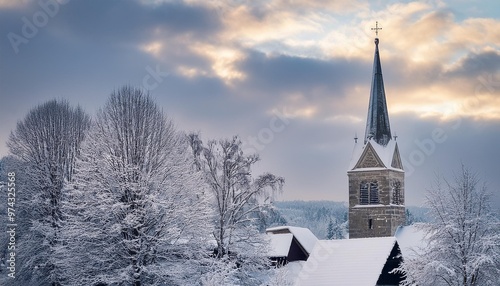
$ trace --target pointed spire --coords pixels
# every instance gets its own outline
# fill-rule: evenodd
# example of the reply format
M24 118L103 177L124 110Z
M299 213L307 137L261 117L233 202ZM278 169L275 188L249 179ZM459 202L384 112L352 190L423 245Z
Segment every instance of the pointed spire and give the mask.
M370 139L385 147L391 139L391 134L389 120L384 87L381 67L378 47L379 39L375 37L375 52L373 68L373 73L369 104L365 136L365 143Z

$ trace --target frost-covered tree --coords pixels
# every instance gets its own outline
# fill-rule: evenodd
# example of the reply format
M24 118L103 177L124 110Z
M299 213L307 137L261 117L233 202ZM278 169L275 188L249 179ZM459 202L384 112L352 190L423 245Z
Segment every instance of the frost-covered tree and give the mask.
M60 229L63 222L61 208L64 182L72 180L75 159L79 153L80 146L90 125L90 117L79 107L71 107L67 101L61 100L51 100L30 110L24 119L18 122L16 128L11 133L7 143L12 157L6 161L6 168L16 173L17 189L16 210L18 218L18 227L17 232L19 236L18 259L19 257L17 281L28 285L60 285L60 271L55 262L55 250L60 244Z
M163 113L150 96L139 89L126 86L112 93L104 108L100 110L83 145L73 184L69 185L66 193L64 209L66 218L63 233L64 246L59 249L59 265L64 268L65 283L72 285L96 285L100 283L114 285L193 285L202 273L200 264L208 253L206 242L209 238L212 220L208 202L211 193L205 192L203 177L195 169L186 136L175 129L171 120Z
M287 224L287 222L283 216L280 213L278 209L274 204L268 205L262 205L256 215L257 215L258 219L258 228L259 232L264 233L267 228L277 226L282 226Z
M481 285L500 285L500 228L498 213L493 212L490 206L490 195L485 186L481 184L477 175L462 165L461 171L451 182L444 179L439 179L436 185L429 190L426 198L432 222L415 224L426 232L425 248L417 249L414 256L406 257L401 268L407 277L404 285L460 285L464 286Z
M274 202L277 211L286 222L289 225L308 228L319 239L328 239L328 225L330 224L330 220L333 220L334 225L338 224L343 230L345 236L348 232L348 205L344 202L322 201L282 201L278 202Z
M405 225L413 225L411 224L415 223L415 219L413 213L408 209L405 210L406 214L405 216L406 218Z
M254 178L251 171L252 166L259 161L259 156L255 154L248 155L243 153L241 141L236 136L231 139L213 140L204 145L197 134L190 134L189 138L197 166L204 174L210 190L214 197L214 206L216 211L215 226L213 230L213 236L218 244L214 253L217 258L237 257L240 268L239 275L244 271L252 272L252 266L261 265L265 256L264 238L258 231L258 218L256 214L263 205L269 204L276 193L282 190L284 179L269 173L264 174ZM246 282L252 284L250 280ZM248 277L244 279L252 279Z
M298 273L293 273L295 269L288 267L276 267L278 268L273 268L269 270L270 274L269 273L270 278L268 282L264 285L269 286L284 286L295 285L294 281L297 274Z
M335 218L330 218L327 229L327 239L342 239L345 237L346 229L346 222L340 222L334 217Z

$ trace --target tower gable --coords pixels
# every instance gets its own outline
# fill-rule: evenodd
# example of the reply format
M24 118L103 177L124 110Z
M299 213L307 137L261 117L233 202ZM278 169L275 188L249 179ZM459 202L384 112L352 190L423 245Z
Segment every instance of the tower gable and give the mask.
M402 160L401 159L399 149L397 144L396 144L392 158L391 167L403 170Z
M369 141L365 146L364 150L359 159L354 169L361 168L384 168L386 167Z

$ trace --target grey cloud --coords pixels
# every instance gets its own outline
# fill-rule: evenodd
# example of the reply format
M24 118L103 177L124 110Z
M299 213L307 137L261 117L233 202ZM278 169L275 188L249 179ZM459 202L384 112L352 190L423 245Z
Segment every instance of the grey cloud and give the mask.
M175 72L180 64L210 71L210 60L193 53L186 45L195 39L216 44L215 33L221 29L217 12L204 7L184 5L178 2L162 4L154 7L131 1L93 1L70 1L29 44L23 45L19 55L14 55L5 34L22 28L21 16L30 16L37 8L36 3L27 10L0 11L0 59L0 96L2 100L0 134L2 145L16 121L24 116L29 108L47 99L65 97L73 104L80 103L92 114L101 105L112 90L124 84L141 85L148 66L168 72L168 76L151 93L183 130L201 130L204 139L231 136L238 133L243 139L258 135L261 129L268 127L272 116L268 112L274 108L280 109L285 96L291 93L301 93L320 110L320 115L306 120L292 119L282 132L274 134L274 139L261 150L262 161L259 168L284 176L287 181L285 198L347 200L347 182L346 169L349 163L355 131L362 136L364 122L355 124L324 122L326 115L332 116L341 110L365 119L369 93L362 95L364 104L355 110L346 110L339 102L354 95L346 92L354 86L364 86L369 90L373 51L369 60L337 58L324 60L287 55L268 56L255 50L244 49L245 59L235 67L247 75L247 79L227 85L218 77L206 75L189 78ZM402 155L405 159L418 148L414 140L425 140L438 127L447 130L448 140L436 145L435 149L407 180L408 198L412 205L422 202L423 183L431 180L434 172L459 166L461 160L468 163L490 181L490 186L499 186L496 164L499 155L494 144L500 140L498 125L493 122L479 126L474 122L465 120L459 129L455 130L434 120L423 120L417 117L390 114L391 128L398 133ZM388 99L405 96L405 91L435 83L440 80L497 71L499 56L495 53L469 54L452 73L445 74L439 62L424 66L411 65L406 55L393 56L389 59L384 58L385 49L381 46L383 72ZM160 39L168 46L159 60L137 49L137 45L153 39L151 32L156 26L163 29ZM178 35L188 35L187 42L175 42ZM255 16L265 17L264 12L254 11ZM4 155L6 151L0 147L0 154Z
M215 12L200 6L187 5L177 2L165 2L156 6L143 5L135 1L104 1L92 0L90 1L75 1L67 4L56 19L59 25L69 29L71 33L86 37L91 40L136 42L137 40L151 37L156 28L165 29L168 33L179 34L192 33L197 37L203 37L212 33L220 28L220 22Z
M496 122L481 122L463 118L457 118L446 122L442 122L405 115L391 116L391 127L397 133L400 150L406 173L406 194L409 201L413 204L418 204L423 202L426 190L431 187L437 174L451 180L455 171L459 171L460 165L464 164L479 173L480 177L487 183L493 193L499 193L493 188L500 183L500 179L496 165L500 155L495 145L500 139L500 128ZM500 194L496 194L492 199L495 206L500 206Z
M483 73L496 73L500 71L500 53L496 51L487 51L479 53L470 52L457 63L457 66L447 73L446 76L451 77L459 77L474 78L479 75Z
M56 12L48 18L46 25L38 28L38 33L51 33L60 37L79 42L87 41L96 42L102 45L114 45L133 44L150 39L154 36L165 37L175 35L191 34L199 39L209 37L222 27L217 12L202 6L187 5L177 2L166 2L156 6L144 5L136 1L121 1L111 0L107 1L87 0L85 1L71 1L66 4L51 9ZM0 10L0 34L6 34L11 32L23 37L24 18L33 25L35 15L40 12L45 13L38 1L32 1L26 9L14 10ZM3 37L3 48L11 46L7 39Z
M250 51L246 60L239 65L242 70L250 76L246 84L249 86L253 86L269 90L274 92L279 91L299 91L307 93L316 88L321 87L330 91L332 96L342 96L345 88L352 85L366 80L366 75L369 75L370 65L364 62L357 60L335 59L325 61L311 58L306 58L283 55L269 56L259 52L254 51Z

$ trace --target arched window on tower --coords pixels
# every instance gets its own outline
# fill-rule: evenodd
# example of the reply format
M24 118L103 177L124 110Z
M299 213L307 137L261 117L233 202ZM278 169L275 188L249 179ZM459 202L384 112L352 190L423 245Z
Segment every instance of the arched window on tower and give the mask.
M360 184L359 199L359 204L362 205L375 204L379 204L378 182L374 181L376 182L369 182L371 183L363 182Z
M378 193L379 195L378 188L378 183L376 182L371 182L370 185L370 204L379 204L379 198Z
M402 205L403 203L402 193L401 188L401 182L397 180L394 180L391 185L392 193L391 199L391 203L397 205Z
M369 188L369 184L365 182L362 182L360 185L360 190L359 203L362 205L367 205L369 202L369 194L368 190Z

